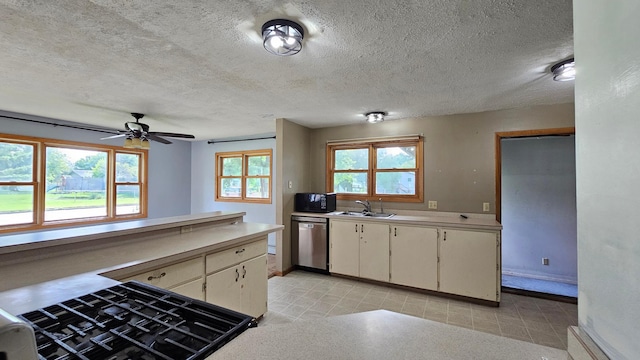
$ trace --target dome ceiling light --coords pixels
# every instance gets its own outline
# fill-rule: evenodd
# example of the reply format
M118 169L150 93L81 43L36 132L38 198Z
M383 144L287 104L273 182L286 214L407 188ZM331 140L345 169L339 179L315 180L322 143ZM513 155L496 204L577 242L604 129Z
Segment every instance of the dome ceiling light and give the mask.
M367 123L379 123L384 121L384 118L386 114L385 112L372 112L365 114L366 118Z
M552 66L550 70L553 74L553 79L556 81L567 81L574 80L576 72L575 71L575 64L574 57L560 62Z
M281 56L287 56L294 55L301 51L302 47L302 42L304 35L304 30L300 25L290 20L282 19L277 19L266 22L262 27L262 35L264 48L270 53Z

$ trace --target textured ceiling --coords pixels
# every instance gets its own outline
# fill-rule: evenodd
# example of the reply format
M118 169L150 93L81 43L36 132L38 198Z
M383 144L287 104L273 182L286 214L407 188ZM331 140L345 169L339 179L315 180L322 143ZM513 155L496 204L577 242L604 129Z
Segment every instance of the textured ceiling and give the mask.
M152 131L193 133L197 139L214 139L275 132L275 118L283 118L313 128L365 122L363 113L379 110L389 112L388 120L429 115L475 112L573 101L573 82L552 82L549 66L573 55L572 3L568 0L473 0L279 1L238 0L234 1L104 0L17 1L0 0L0 109L120 129L130 119L129 112L142 112ZM277 57L263 50L259 33L262 23L279 16L300 22L306 30L302 53L289 57Z

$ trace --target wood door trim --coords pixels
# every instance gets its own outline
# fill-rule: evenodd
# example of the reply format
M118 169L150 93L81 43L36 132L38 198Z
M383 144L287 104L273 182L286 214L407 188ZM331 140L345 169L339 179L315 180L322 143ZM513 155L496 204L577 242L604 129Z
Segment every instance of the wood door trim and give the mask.
M517 138L542 136L563 135L568 135L575 134L575 127L567 127L563 128L538 129L530 130L524 130L501 132L495 132L495 173L496 195L495 207L496 209L496 220L501 223L501 140L504 138Z

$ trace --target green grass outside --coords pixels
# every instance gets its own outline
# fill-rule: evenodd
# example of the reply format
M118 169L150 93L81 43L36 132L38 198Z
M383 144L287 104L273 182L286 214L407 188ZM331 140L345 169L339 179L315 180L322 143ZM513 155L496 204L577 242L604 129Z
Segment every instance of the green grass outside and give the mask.
M75 194L75 199L73 193L57 194L47 194L45 199L46 209L70 209L77 208L106 207L106 199L90 199L91 196L95 196L94 193L85 193L79 192ZM28 193L0 193L0 213L32 211L32 194ZM120 197L116 200L118 205L134 205L138 204L138 199L130 197Z

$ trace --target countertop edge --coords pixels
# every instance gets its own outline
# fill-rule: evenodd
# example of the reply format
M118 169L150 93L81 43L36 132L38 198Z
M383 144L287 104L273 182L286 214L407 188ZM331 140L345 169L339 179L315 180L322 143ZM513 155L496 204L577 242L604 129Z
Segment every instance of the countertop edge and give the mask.
M0 255L61 245L100 240L109 237L161 230L210 222L228 220L236 218L241 218L247 213L243 212L219 212L202 213L164 218L136 220L110 223L49 230L0 236L2 246L0 246Z

